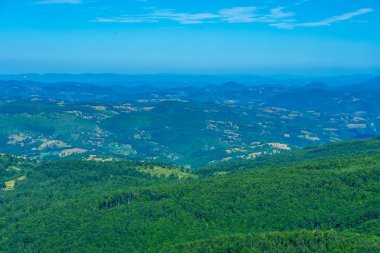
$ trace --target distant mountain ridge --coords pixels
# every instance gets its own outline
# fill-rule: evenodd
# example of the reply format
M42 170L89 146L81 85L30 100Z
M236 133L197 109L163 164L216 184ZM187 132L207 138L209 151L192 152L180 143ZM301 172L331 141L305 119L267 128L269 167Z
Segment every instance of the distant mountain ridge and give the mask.
M348 85L343 87L346 90L365 91L378 90L380 90L380 76L378 76L365 81L359 84Z
M152 84L167 87L185 87L190 85L197 86L202 86L212 84L219 84L228 82L232 80L247 85L262 85L267 84L271 85L298 86L302 86L312 82L320 82L325 83L329 86L333 87L365 82L365 81L375 77L374 75L362 74L355 75L329 76L324 77L316 76L281 75L266 75L244 74L207 74L202 75L192 74L146 74L136 75L103 73L105 74L18 74L12 75L0 74L0 80L10 80L21 81L28 80L32 81L53 83L60 82L79 82L96 84L101 85L113 85L136 86L146 84Z

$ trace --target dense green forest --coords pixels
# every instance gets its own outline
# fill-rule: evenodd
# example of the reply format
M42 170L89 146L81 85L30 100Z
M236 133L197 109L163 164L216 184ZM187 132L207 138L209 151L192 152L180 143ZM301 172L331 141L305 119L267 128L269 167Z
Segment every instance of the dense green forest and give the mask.
M314 147L275 156L269 156L250 162L222 163L194 171L170 165L139 162L101 162L78 160L39 161L4 155L0 157L0 252L380 252L380 154L380 138L375 138Z

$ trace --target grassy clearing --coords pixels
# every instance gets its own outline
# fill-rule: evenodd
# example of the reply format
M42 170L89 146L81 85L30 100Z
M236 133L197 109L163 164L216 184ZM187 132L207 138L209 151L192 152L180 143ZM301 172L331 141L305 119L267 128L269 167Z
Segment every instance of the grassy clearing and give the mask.
M139 172L147 174L154 177L163 177L167 178L171 176L174 176L178 178L178 179L197 178L197 176L187 172L182 171L179 169L170 169L159 166L154 166L150 168L148 167L143 167L137 170L139 171Z

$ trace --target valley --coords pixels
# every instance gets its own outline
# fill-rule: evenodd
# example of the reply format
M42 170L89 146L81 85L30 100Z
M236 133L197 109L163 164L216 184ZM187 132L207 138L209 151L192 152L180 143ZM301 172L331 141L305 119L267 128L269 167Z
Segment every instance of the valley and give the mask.
M241 160L253 160L262 156L276 154L309 146L351 139L366 138L379 135L380 122L380 102L377 100L380 90L377 78L365 82L373 84L366 90L357 90L362 84L331 87L318 83L314 83L304 86L288 86L274 85L252 86L231 82L219 85L176 87L157 87L151 84L140 86L107 86L77 83L45 83L18 81L0 81L0 152L40 159L74 158L152 161L170 163L191 168L197 168L222 161Z

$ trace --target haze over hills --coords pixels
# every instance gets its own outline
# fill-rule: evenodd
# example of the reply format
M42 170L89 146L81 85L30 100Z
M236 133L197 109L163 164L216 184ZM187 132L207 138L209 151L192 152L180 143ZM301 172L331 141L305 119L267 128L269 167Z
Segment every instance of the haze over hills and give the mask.
M283 86L296 85L300 86L308 84L312 82L320 82L333 87L361 83L375 77L376 75L364 74L333 76L313 76L291 75L266 75L244 74L210 74L206 75L188 74L155 74L137 75L115 74L53 74L26 74L0 74L0 80L31 81L46 83L67 82L75 82L102 85L112 85L137 86L146 84L164 87L177 87L215 85L232 81L243 83L247 85L279 85Z
M307 146L350 139L371 137L379 134L380 124L380 84L378 78L371 78L360 83L333 87L316 81L303 86L286 84L274 85L270 84L254 85L232 81L219 84L200 85L188 81L186 86L162 86L157 83L126 83L115 85L103 85L74 82L49 83L32 81L0 81L0 152L39 158L96 157L100 159L126 159L156 161L172 163L183 166L198 167L221 161L255 159L264 155L281 153Z

